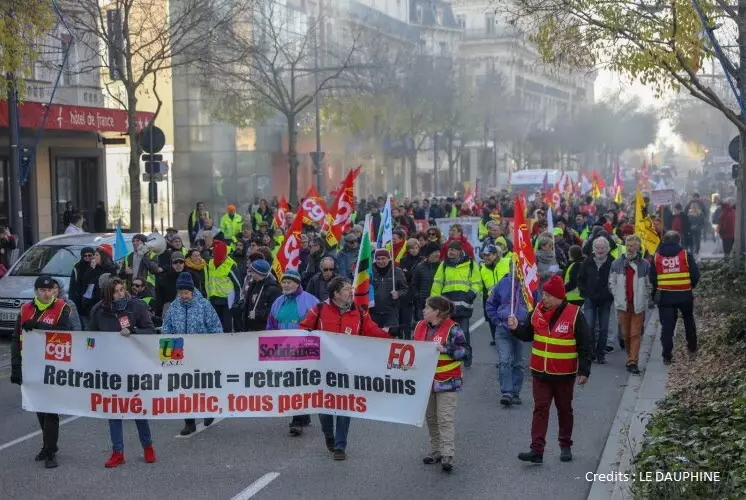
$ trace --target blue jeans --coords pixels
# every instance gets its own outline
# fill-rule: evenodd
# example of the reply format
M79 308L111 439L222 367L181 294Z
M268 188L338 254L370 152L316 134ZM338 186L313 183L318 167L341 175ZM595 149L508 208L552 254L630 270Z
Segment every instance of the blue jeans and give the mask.
M523 342L518 339L509 332L503 326L497 326L496 331L495 340L499 361L498 380L499 378L500 391L502 395L508 395L519 394L521 390L525 373L525 365L523 347Z
M587 298L584 303L583 310L589 330L594 335L595 343L595 353L596 359L604 359L606 354L605 350L607 342L610 313L612 302L605 302L598 304ZM598 336L595 335L595 328L597 322L598 324Z
M323 414L319 414L319 418L322 429L326 439L334 439L335 442L334 447L335 450L346 450L347 440L351 418L346 416L336 416L336 433L334 427L334 415Z
M109 420L109 428L113 451L118 452L123 452L124 447L123 436L123 420ZM143 447L148 446L152 444L151 434L148 420L137 419L135 421L140 441Z

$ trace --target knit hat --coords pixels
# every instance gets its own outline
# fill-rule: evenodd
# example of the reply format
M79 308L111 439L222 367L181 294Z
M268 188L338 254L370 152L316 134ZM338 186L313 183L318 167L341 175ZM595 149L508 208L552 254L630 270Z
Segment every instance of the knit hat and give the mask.
M82 257L86 254L93 254L95 250L93 247L88 246L81 248L80 255Z
M429 242L424 245L420 251L420 254L425 257L426 257L435 252L440 252L440 247L437 243Z
M103 273L99 278L98 284L100 289L104 289L112 277L111 273Z
M634 234L634 226L630 224L626 223L621 226L621 232L623 236L626 236Z
M374 254L374 258L383 257L385 257L390 258L390 254L388 250L384 248L381 248L376 250Z
M267 261L263 259L255 260L251 265L250 271L260 275L264 277L268 276L270 272L270 265Z
M299 285L301 282L301 277L297 270L290 269L286 270L282 276L283 281L287 279L290 280L297 282Z
M176 283L176 290L187 290L194 291L195 287L191 273L187 272L183 272L179 274Z
M36 289L49 289L53 288L56 282L50 275L41 275L35 280L34 287Z
M564 300L566 299L566 295L564 283L561 277L554 275L542 286L542 290L552 296L558 299Z
M497 253L497 249L495 245L491 244L490 244L486 246L485 247L482 252L482 255L492 254L496 254Z
M102 244L96 249L102 251L109 255L109 257L113 258L113 249L111 244Z
M447 248L450 249L455 249L461 251L463 251L463 246L460 240L454 240L449 243Z
M170 260L172 263L178 260L180 260L184 261L186 259L181 251L173 251L170 256Z
M232 204L227 206L227 211L230 213L234 213L236 212L236 208L234 204L233 206Z

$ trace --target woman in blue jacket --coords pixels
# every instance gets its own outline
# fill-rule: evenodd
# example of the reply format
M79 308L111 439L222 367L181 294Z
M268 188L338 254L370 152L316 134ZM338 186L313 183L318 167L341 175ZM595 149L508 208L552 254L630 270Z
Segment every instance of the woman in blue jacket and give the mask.
M173 301L167 311L163 320L162 333L167 334L196 334L223 333L222 324L218 315L208 300L204 298L195 287L191 272L182 272L178 277L176 282L177 300ZM196 424L195 419L185 419L185 427L180 431L180 435L185 436L196 432ZM206 427L213 423L214 418L207 418L203 420Z
M525 323L529 315L528 307L522 292L522 286L520 280L516 280L512 271L513 264L511 261L511 271L501 279L491 292L485 305L485 310L488 320L496 327L495 340L499 361L498 368L501 397L500 402L504 407L521 404L520 393L523 384L525 369L525 355L523 342L511 334L507 325L507 319L513 313L521 324ZM535 296L534 303L540 300Z
M301 277L297 270L286 270L282 277L281 282L282 294L274 302L271 307L266 326L266 330L280 330L299 329L299 324L310 310L319 302L317 298L301 288ZM310 415L295 415L290 424L290 436L301 436L304 427L310 424Z

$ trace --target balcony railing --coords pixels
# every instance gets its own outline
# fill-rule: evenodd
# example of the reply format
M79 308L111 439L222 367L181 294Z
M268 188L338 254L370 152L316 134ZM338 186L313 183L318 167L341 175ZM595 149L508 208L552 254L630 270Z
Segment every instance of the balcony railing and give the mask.
M464 30L462 33L462 40L473 41L495 39L520 39L525 35L517 28L510 26L497 26L487 29L480 29Z

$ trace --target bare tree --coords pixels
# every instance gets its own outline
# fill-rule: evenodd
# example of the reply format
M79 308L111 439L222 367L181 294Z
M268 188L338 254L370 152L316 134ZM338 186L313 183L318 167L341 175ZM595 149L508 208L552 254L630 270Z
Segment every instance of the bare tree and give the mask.
M233 30L224 38L228 44L222 49L236 55L235 63L206 66L205 85L213 97L212 114L223 121L242 127L251 124L260 124L278 112L286 120L288 136L289 199L293 206L298 200L298 160L297 145L300 115L319 97L341 82L354 70L360 50L361 31L356 29L352 23L342 22L338 43L328 39L322 45L321 38L327 16L321 12L311 13L297 9L280 0L267 0L255 4L248 15L244 26Z
M250 5L252 0L180 0L176 2L166 2L162 0L113 0L105 2L98 0L74 0L68 11L75 34L75 43L83 44L95 57L73 69L81 72L108 71L107 93L128 113L128 134L130 147L129 178L130 184L131 230L140 230L141 204L139 149L137 116L138 108L138 96L149 91L157 102L154 118L158 116L163 102L159 93L159 85L174 67L203 63L208 56L217 53L215 45L220 42L220 35L233 27L241 13ZM120 85L124 90L123 96L118 91Z

